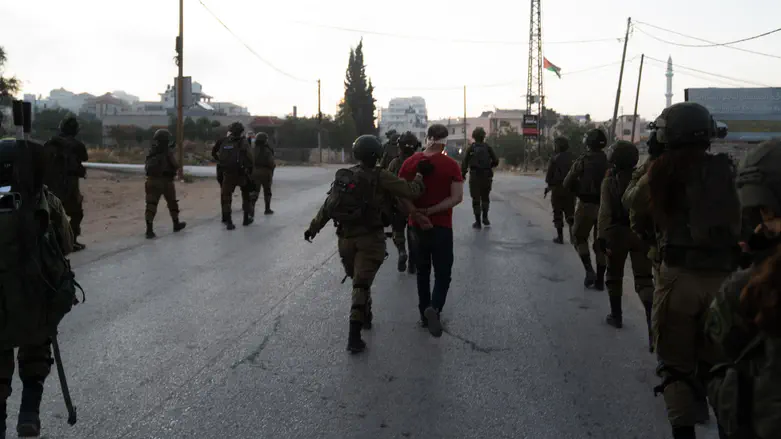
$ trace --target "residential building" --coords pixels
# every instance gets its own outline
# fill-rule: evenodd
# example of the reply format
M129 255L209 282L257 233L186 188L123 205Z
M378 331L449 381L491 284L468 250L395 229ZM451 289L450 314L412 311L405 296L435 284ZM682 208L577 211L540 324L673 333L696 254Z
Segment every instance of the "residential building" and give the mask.
M490 126L489 135L494 135L504 130L511 129L519 133L522 133L523 117L526 112L525 110L515 109L495 109L494 111L484 112L483 115L487 115L490 120Z
M65 109L75 114L79 114L85 103L90 99L95 98L95 96L88 93L81 93L77 94L69 91L63 88L51 90L49 96L45 99L40 96L36 98L34 94L24 94L24 100L32 103L34 111L39 111L47 109Z
M425 138L428 125L428 117L425 100L421 97L409 97L405 98L397 98L391 99L387 108L380 108L379 113L378 121L380 136L381 140L386 141L385 133L390 130L396 130L399 134L409 131L416 135L422 142Z
M632 135L634 116L632 115L620 115L616 124L615 136L616 140L632 141ZM645 141L650 133L647 128L649 122L638 115L636 124L634 124L635 136L635 143Z
M123 91L119 90L120 91L115 91L111 93L113 96L125 102L130 105L137 104L140 100L140 98L136 96L132 95L129 94Z
M229 102L214 102L209 105L219 114L230 116L249 116L250 112L248 111L247 107L243 107Z
M130 105L126 102L114 96L110 93L105 94L95 98L91 98L86 101L81 110L81 112L92 114L99 119L103 119L106 115L117 115L129 109Z
M191 90L192 94L192 102L197 106L199 103L206 104L207 110L212 109L208 105L211 101L212 97L202 92L202 84L193 81ZM176 98L176 84L172 85L174 86L168 85L165 92L159 94L161 97L161 101L166 108L175 109L177 105Z

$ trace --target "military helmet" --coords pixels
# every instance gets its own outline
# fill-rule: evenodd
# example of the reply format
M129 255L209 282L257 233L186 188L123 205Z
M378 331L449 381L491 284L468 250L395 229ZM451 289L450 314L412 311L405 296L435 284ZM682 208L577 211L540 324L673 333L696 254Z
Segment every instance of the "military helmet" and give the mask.
M738 168L738 175L736 181L742 207L747 208L765 207L773 211L775 215L781 216L781 140L773 139L762 143L751 150L745 155Z
M433 124L428 128L427 133L427 138L431 140L438 141L447 138L449 134L448 128L441 124Z
M621 140L617 142L612 146L608 156L609 163L619 170L626 170L634 168L639 160L639 152L637 147L630 142Z
M59 128L60 132L66 135L74 136L78 134L80 127L78 120L73 116L66 116L60 123Z
M416 148L419 143L417 138L411 131L407 131L400 137L399 142L400 146L405 147L409 147Z
M603 130L595 128L590 130L586 133L584 142L587 147L592 150L600 150L607 146L607 137Z
M240 122L233 122L229 127L229 131L230 131L232 136L235 137L240 137L241 135L244 131L244 127L242 123Z
M568 150L569 148L569 142L567 138L565 137L559 136L554 139L554 147L556 152L563 152Z
M264 144L268 142L268 135L264 132L258 132L255 136L255 141L258 143Z
M166 129L158 129L153 136L153 141L158 145L167 146L170 142L171 137L171 133Z
M362 135L356 139L353 145L353 155L355 159L364 163L371 164L375 163L382 156L383 150L382 144L376 136L372 135Z
M716 137L717 133L716 123L707 108L699 104L691 102L683 102L672 105L664 110L654 123L656 130L656 137L659 142L667 145L670 149L708 147L712 138Z
M385 133L385 137L389 139L390 139L395 135L397 134L397 131L394 129L390 129Z
M401 136L397 133L394 133L390 138L390 142L396 144L394 143L398 143Z
M480 142L484 140L486 136L486 133L483 127L478 127L473 130L472 134L472 138L477 141Z

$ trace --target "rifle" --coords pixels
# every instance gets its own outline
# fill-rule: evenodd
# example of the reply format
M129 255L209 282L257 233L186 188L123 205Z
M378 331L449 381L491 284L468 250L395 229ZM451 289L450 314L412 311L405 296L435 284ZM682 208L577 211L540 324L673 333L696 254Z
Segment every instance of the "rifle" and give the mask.
M59 379L65 403L68 413L68 424L72 426L77 422L77 415L75 407L73 405L69 390L58 343L56 334L52 339L52 345Z

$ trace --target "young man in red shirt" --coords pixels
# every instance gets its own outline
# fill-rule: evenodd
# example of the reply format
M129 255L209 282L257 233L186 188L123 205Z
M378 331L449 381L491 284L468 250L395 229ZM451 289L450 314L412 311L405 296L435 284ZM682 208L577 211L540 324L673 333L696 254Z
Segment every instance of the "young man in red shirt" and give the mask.
M421 325L428 328L433 336L440 337L442 333L440 314L445 302L451 279L452 266L454 261L453 246L452 208L463 201L463 178L459 163L442 153L447 142L448 130L444 125L436 124L428 128L426 147L424 151L416 153L405 161L399 173L399 177L409 180L414 180L418 163L423 160L429 160L435 170L423 179L426 189L423 195L414 202L416 208L431 221L433 227L424 230L418 223L410 218L410 223L418 238L417 281ZM434 285L432 293L430 278L433 265Z

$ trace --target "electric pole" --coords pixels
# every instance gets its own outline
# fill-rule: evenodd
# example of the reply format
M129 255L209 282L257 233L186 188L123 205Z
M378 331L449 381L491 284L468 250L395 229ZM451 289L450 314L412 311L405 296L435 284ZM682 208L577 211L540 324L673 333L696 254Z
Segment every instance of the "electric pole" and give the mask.
M627 46L631 25L631 17L629 17L627 21L627 26L624 44L619 78L615 104L611 129L611 133L608 134L608 139L611 141L615 139L615 134L616 126L617 122L618 110L620 99L622 79L624 70L625 61Z
M322 121L321 104L321 83L320 79L317 80L318 90L318 120L317 141L318 143L319 161L321 165L323 161L322 152L322 134L321 125Z
M179 164L178 175L180 180L184 178L183 167L183 109L184 95L183 62L183 0L179 0L179 35L177 41L177 53L178 75L176 88L177 106L177 130L176 137L178 152L178 158Z
M641 57L637 87L636 97L633 116L633 121L632 130L631 141L634 145L635 137L635 132L637 120L637 116L639 97L642 75L644 60L644 54L642 54Z
M536 142L538 155L541 156L541 138L540 121L544 104L543 81L542 23L541 18L541 0L531 0L529 35L528 67L527 78L526 113L523 118L522 130L524 139L529 141L531 148L527 148L524 152L524 161L527 165L528 150L533 149Z

